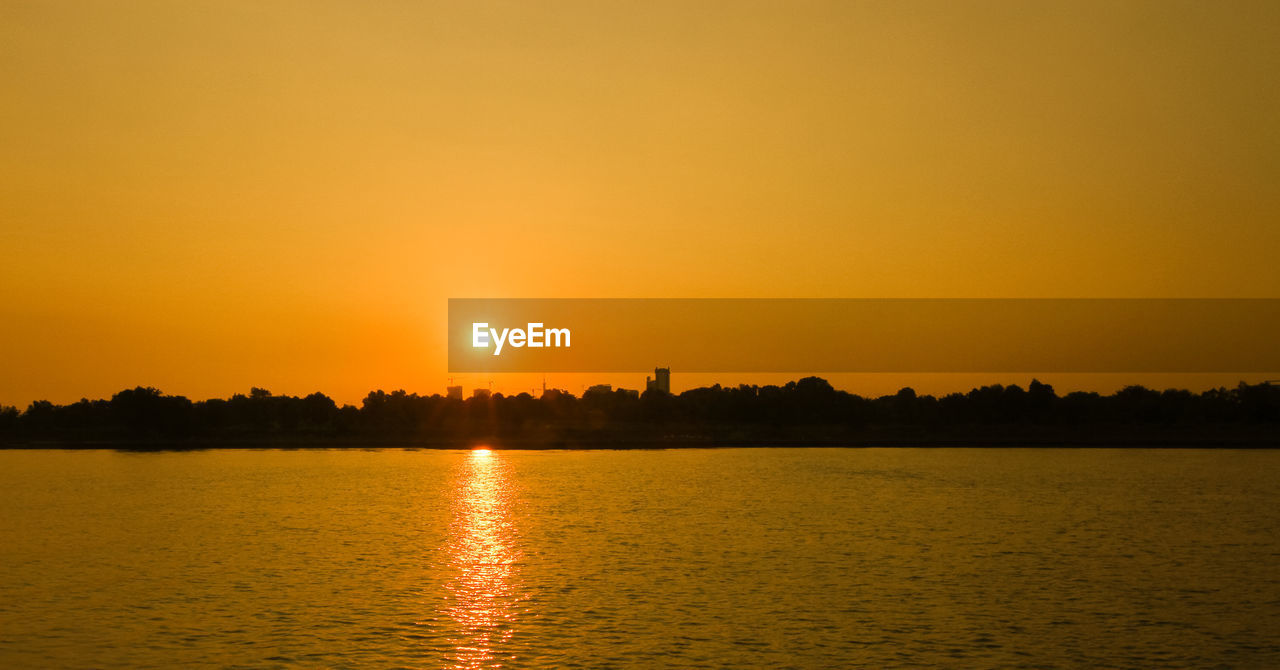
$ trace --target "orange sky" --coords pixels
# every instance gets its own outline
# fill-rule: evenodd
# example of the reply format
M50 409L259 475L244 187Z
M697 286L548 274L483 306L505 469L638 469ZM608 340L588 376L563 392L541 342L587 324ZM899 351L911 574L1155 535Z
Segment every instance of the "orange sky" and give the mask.
M320 390L348 403L377 388L439 393L446 382L444 317L447 297L1275 297L1280 289L1280 4L1272 2L549 2L545 3L9 2L0 3L0 403L24 406L36 397L65 402L143 384L198 398L229 395L255 385L294 395ZM838 384L856 392L885 393L907 382L928 393L962 389L986 380L969 376L841 376ZM1130 379L1058 376L1060 385L1108 390ZM1239 379L1230 375L1134 379L1200 387ZM524 391L542 380L496 379L498 390ZM774 382L788 377L738 375L721 382ZM595 378L549 380L574 391ZM677 388L718 379L679 377ZM604 379L637 388L641 376Z

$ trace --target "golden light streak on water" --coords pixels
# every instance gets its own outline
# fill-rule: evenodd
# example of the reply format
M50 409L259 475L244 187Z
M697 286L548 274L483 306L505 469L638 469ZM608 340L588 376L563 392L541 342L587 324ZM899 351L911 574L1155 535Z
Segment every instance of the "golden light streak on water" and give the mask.
M504 643L510 641L528 595L520 578L520 552L513 508L514 489L504 461L489 449L475 449L459 468L452 490L452 517L447 548L448 563L452 577L445 585L447 591L444 613L453 623L449 667L461 669L499 668L516 660L515 655L504 649Z

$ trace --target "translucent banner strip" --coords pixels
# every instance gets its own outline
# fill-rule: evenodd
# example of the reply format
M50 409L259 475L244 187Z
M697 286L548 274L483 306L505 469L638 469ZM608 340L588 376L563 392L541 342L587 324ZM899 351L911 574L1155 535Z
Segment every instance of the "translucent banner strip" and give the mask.
M448 360L450 372L639 372L665 366L683 372L1267 372L1280 371L1280 299L450 299L449 306Z

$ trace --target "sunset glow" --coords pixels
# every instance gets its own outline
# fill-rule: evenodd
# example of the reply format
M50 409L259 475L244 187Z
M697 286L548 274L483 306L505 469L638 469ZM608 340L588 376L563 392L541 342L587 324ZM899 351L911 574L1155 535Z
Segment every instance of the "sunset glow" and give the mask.
M0 349L12 353L0 378L0 405L99 398L141 384L194 398L225 397L258 386L293 395L320 391L355 405L373 388L443 394L446 299L454 297L1274 297L1280 233L1279 89L1280 53L1273 48L1280 3L1036 3L1005 0L983 3L660 3L444 4L290 3L17 3L0 19L0 147L0 323ZM993 378L918 376L833 378L841 388L963 390ZM540 386L540 376L467 376L453 382L514 394ZM592 383L640 384L638 376L565 376L550 383L577 392ZM676 386L784 382L791 377L686 378L676 372ZM1058 380L1058 387L1110 390L1135 379ZM1178 378L1157 383L1198 388L1238 380Z
M1280 667L1280 0L502 0L0 0L0 668L449 668L453 670L711 668Z

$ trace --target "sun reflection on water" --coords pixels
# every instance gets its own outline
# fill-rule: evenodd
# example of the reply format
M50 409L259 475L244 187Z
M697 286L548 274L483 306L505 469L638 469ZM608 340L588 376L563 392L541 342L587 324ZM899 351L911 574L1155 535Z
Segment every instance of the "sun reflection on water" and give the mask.
M448 660L452 668L500 668L516 659L504 644L511 639L524 602L528 597L519 576L522 553L518 545L513 507L514 489L503 460L487 448L472 450L458 471L451 494L453 511L447 550L451 578L446 584L445 616L453 622L451 645Z

